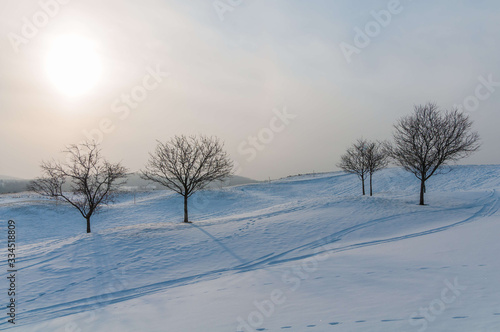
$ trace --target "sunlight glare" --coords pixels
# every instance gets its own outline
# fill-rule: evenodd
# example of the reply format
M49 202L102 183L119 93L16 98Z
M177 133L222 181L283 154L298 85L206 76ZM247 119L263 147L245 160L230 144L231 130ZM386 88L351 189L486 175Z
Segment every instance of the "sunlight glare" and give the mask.
M81 95L92 89L97 83L101 75L102 67L101 61L93 43L91 41L79 36L73 35L66 35L55 40L49 51L46 62L46 68L49 79L58 90L68 96L72 97Z

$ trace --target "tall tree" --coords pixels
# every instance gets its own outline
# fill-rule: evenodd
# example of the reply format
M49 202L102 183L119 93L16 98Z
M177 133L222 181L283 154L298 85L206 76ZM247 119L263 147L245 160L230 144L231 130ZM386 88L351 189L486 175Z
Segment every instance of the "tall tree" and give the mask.
M398 165L402 166L405 170L414 174L420 181L420 206L425 204L424 196L426 191L426 181L440 170L447 163L467 157L480 148L480 139L478 133L472 130L473 123L468 116L458 110L454 110L441 112L435 103L426 103L428 104L415 106L413 114L402 118L395 124L394 141L394 146L391 150L391 155Z
M57 161L41 162L42 177L38 178L30 183L28 189L36 192L44 196L62 200L77 209L86 220L87 224L87 233L91 232L90 218L103 206L112 201L113 195L117 190L119 186L125 183L122 179L125 179L127 175L127 169L119 163L111 163L104 159L101 153L101 150L96 142L87 141L83 143L68 146L66 151L67 157L65 163ZM69 190L63 190L63 186L67 187Z
M368 148L368 142L364 139L360 139L349 148L348 148L345 154L341 156L341 161L337 166L343 170L348 173L355 174L360 178L362 185L362 194L366 195L365 187L365 183L366 177L369 173L368 167L366 161L366 155Z
M215 137L198 136L193 136L187 137L183 136L176 136L166 143L159 142L154 152L150 153L150 157L145 169L141 172L144 179L153 181L162 185L170 189L183 196L184 200L184 222L189 222L188 213L188 200L195 192L204 188L211 182L218 180L222 180L231 175L233 164L224 149L223 143Z
M387 144L379 142L367 142L366 145L367 146L365 156L366 167L369 175L370 192L370 196L373 196L373 176L376 172L386 168L389 162L389 155L387 149Z

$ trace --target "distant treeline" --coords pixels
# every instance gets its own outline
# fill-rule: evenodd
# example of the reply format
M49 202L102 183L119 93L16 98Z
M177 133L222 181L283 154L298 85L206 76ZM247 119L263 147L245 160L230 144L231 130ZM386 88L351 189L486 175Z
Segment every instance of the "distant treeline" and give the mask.
M30 182L27 180L4 180L0 179L0 193L4 194L5 193L15 193L22 192L27 190L27 186Z
M127 183L125 187L134 190L162 190L167 188L162 186L153 184L151 181L147 181L140 178L138 174L134 173L128 175L127 179ZM13 193L17 193L26 191L30 180L4 179L0 179L0 194ZM222 183L215 183L208 187L213 188L231 186L246 184L257 183L259 182L245 177L237 176L232 176ZM66 184L64 187L65 190L70 190L70 185Z

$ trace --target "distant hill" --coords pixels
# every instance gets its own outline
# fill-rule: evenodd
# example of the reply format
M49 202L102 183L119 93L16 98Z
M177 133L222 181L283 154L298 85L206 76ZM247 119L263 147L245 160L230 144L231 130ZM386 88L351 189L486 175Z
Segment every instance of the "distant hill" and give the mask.
M151 181L148 181L141 178L138 173L133 173L128 176L126 187L133 189L165 189L161 186ZM216 182L209 185L209 188L227 187L239 185L256 183L260 182L246 177L238 176L231 176L231 177L222 182Z
M0 176L0 193L14 193L26 191L27 186L29 182L29 180L16 179L17 178Z
M7 193L16 193L26 191L28 185L31 180L26 180L8 176L0 175L0 194ZM127 183L124 187L130 190L144 190L165 189L165 188L150 181L143 180L137 173L133 173L128 176ZM249 178L238 176L233 176L223 182L217 182L210 185L209 188L229 187L231 186L247 184L258 183L258 181ZM66 190L70 189L68 185L65 189Z
M4 175L0 175L0 180L9 180L22 181L26 179L23 179L15 177Z

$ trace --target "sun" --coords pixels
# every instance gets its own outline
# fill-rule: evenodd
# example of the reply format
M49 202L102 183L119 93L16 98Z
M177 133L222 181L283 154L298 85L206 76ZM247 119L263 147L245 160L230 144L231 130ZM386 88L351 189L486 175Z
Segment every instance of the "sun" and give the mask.
M54 41L49 50L46 60L46 70L49 78L53 85L62 93L68 96L73 97L82 95L90 91L98 82L100 78L102 69L102 63L99 55L95 49L94 43L86 38L76 35L66 35L60 37Z

